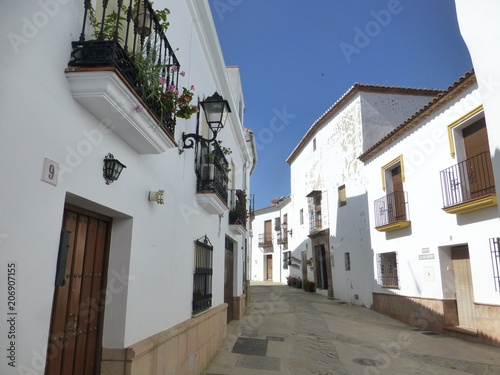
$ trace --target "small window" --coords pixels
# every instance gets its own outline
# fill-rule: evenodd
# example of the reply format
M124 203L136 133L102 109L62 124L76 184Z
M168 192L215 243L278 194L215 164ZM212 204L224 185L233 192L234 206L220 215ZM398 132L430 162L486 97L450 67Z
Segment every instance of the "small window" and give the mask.
M378 254L378 284L383 287L390 288L399 288L398 266L397 261L397 252L389 252L387 253L382 253Z
M344 254L345 266L345 270L348 271L352 270L351 269L350 254L351 253L347 252L345 253Z
M281 219L280 217L276 217L275 220L275 231L281 231Z
M195 245L194 273L193 290L192 313L197 314L208 309L212 306L212 283L213 261L213 247L207 237L202 240L196 240Z
M346 195L346 189L345 185L343 185L338 188L338 195L339 203L339 207L345 206L347 204Z
M304 220L303 209L300 209L299 217L300 221L300 225L303 225L304 224Z

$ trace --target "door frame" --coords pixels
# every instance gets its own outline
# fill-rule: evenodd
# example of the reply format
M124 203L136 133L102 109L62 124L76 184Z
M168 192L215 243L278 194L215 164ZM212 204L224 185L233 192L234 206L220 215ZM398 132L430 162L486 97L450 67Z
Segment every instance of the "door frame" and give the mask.
M95 352L95 366L94 370L96 374L100 373L102 357L102 347L103 331L105 307L108 277L111 236L112 228L113 218L69 203L65 203L62 216L60 227L62 229L64 225L65 216L67 212L71 212L80 215L106 222L107 226L105 234L105 239L103 248L102 271L102 276L99 295L102 301L99 305L97 319L96 345ZM51 310L49 330L47 338L48 343L47 348L47 356L44 373L45 375L47 372L48 359L50 355L49 351L53 348L50 339L50 335L53 323L55 298L57 289L55 284L52 296L52 306ZM58 344L55 349L61 350L61 348ZM46 374L49 375L58 375L56 374Z

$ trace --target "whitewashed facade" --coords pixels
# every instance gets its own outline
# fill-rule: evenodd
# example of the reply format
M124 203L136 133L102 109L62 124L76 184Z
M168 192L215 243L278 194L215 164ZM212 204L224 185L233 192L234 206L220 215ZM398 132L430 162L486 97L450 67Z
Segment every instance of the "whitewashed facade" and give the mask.
M426 103L435 95L436 91L356 84L321 117L311 127L287 160L291 169L291 218L294 234L291 244L292 256L300 259L305 253L307 272L314 272L314 279L319 293L371 308L373 276L370 241L369 205L366 188L370 181L363 172L363 163L357 157L375 142Z
M371 183L367 185L371 227L371 244L373 251L373 272L376 280L373 291L374 309L424 329L450 333L463 338L470 338L489 344L498 345L500 336L498 328L500 289L498 269L498 239L500 235L495 187L488 143L490 124L485 120L475 75L469 72L360 157L365 163L366 177Z
M6 2L1 5L0 61L1 101L0 144L2 184L0 188L0 273L9 284L2 283L0 295L4 305L0 327L2 348L8 348L0 362L0 374L75 374L85 373L120 374L200 373L225 337L227 318L239 318L244 312L245 299L244 282L245 258L248 250L247 223L229 223L229 209L234 207L236 190L249 194L249 182L256 160L252 133L243 129L244 102L237 68L226 69L207 1L154 1L155 9L170 8L167 37L185 74L179 77L179 87L195 87L193 104L217 92L228 101L232 111L217 139L233 152L225 156L231 170L228 183L229 199L225 202L210 190L198 191L201 165L195 159L201 150L185 149L182 154L182 133L194 133L197 128L197 114L188 119L177 118L174 132L164 131L131 87L116 71L96 68L67 71L73 42L80 38L84 16L84 1L44 0L18 3ZM75 302L76 310L66 312L60 337L48 337L56 308L54 300L55 284L62 227L72 216L77 227L70 236L83 232L84 225L108 228L96 236L104 236L102 252L103 269L98 274L84 268L78 273L61 273L70 297L97 280L99 300ZM193 314L196 240L212 248L211 305L200 314ZM109 152L126 166L118 180L107 186L103 177L103 159ZM81 369L81 338L95 334L97 350L84 352L86 366L95 362L95 368ZM148 200L149 192L165 191L164 205ZM50 368L45 365L55 358L62 362ZM83 237L80 248L91 242L89 237ZM233 254L228 276L228 252Z
M251 257L250 264L251 280L260 281L269 281L286 283L288 277L294 268L298 268L297 262L290 258L291 253L289 245L293 240L293 231L291 223L289 223L290 216L289 212L290 202L290 197L285 197L273 200L273 205L255 210L253 216L251 225L252 229Z

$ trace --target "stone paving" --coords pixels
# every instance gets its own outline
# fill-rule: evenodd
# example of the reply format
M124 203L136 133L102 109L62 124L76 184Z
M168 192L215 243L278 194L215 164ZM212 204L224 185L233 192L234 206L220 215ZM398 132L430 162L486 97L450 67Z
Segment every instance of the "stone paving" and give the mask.
M399 375L404 374L451 375L469 374L480 375L500 375L500 348L492 347L468 342L432 332L423 331L363 307L351 305L313 293L309 293L277 283L253 283L250 289L250 301L245 317L228 325L227 337L217 354L202 374L207 375L275 375L279 374L310 375L350 374L355 375Z

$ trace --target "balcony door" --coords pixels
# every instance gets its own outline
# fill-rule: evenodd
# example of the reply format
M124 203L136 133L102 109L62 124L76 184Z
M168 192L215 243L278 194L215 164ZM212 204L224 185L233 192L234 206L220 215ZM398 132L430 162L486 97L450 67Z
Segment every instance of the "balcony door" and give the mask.
M398 221L402 221L406 220L405 198L404 196L402 176L401 169L399 165L391 170L392 196L392 200L390 196L388 198L388 222L390 223Z
M266 244L272 244L272 221L270 220L268 220L264 222L264 240Z
M469 185L471 199L477 198L489 193L488 189L493 185L493 172L491 167L488 138L486 125L484 117L476 122L462 130L466 158L467 178Z
M47 352L46 375L90 375L98 373L99 358L101 347L101 330L105 296L105 264L110 224L110 219L91 214L83 213L78 210L66 209L64 215L60 247L65 249L67 255L65 264L59 260L58 264L61 268L55 288L49 340ZM59 259L63 258L60 251Z

